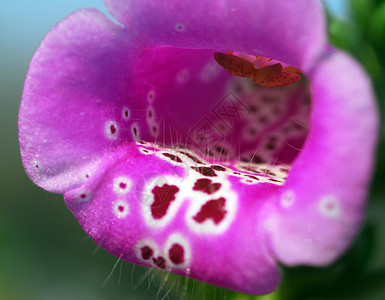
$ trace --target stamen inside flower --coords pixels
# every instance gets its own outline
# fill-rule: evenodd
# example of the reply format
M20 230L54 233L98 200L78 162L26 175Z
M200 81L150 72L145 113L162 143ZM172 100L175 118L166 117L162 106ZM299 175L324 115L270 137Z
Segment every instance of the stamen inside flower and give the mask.
M294 67L290 66L283 68L281 63L274 61L270 58L242 54L231 51L225 53L215 52L214 57L218 64L227 70L230 74L245 77L252 77L255 83L270 87L276 87L283 86L295 83L301 79L300 70Z

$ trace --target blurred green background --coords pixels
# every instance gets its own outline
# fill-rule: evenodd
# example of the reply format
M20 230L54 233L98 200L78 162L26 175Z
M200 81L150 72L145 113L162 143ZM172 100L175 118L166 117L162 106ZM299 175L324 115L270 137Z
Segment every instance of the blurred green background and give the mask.
M142 278L147 269L119 261L111 277L108 275L118 260L97 246L85 234L63 202L61 195L51 194L35 186L26 176L20 160L17 133L17 114L25 77L30 59L44 36L50 28L71 12L82 7L96 7L107 13L101 0L34 1L30 0L0 0L0 94L1 168L0 179L2 196L0 202L0 300L123 299L161 299L166 296L170 299L182 298L180 291L185 282L175 276L157 278L149 285L149 276L140 284ZM276 293L263 297L250 297L191 281L187 282L190 298L204 299L259 299L385 299L385 154L385 127L383 123L377 164L369 201L365 226L351 249L334 265L323 268L300 267L283 270L283 281ZM385 92L385 0L328 0L329 11L328 16L330 39L333 44L353 54L365 67L372 78L379 101L380 111L384 112ZM179 293L173 293L179 284Z

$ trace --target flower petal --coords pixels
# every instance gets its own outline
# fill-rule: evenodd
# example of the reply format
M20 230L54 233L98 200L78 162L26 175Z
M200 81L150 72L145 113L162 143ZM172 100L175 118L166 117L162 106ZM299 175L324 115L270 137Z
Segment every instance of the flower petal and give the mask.
M337 51L321 62L310 76L313 94L313 110L308 139L292 169L282 193L280 202L273 208L271 221L272 246L279 260L287 265L302 264L322 265L331 262L347 248L359 229L364 212L365 200L372 167L378 127L378 118L372 90L367 76L353 59L343 53Z
M182 275L249 294L261 294L274 291L279 279L279 271L266 246L267 236L263 224L266 217L263 208L268 201L273 201L281 187L270 183L249 185L242 182L240 176L227 176L226 167L220 166L212 169L210 174L204 176L202 170L210 167L199 164L199 168L194 160L180 152L158 149L152 144L136 145L131 143L115 152L117 158L107 171L78 188L65 193L66 203L86 232L103 248L122 259L135 263L173 272Z
M271 57L303 69L308 69L325 47L325 27L322 8L319 1L311 0L295 0L291 1L279 0L270 1L258 0L252 1L248 0L226 1L219 0L181 1L177 0L167 1L158 1L146 0L140 1L118 0L105 0L106 6L112 14L144 43L166 45L185 48L196 49L204 48L208 49L213 48L236 51L255 55Z
M75 12L54 28L44 40L32 60L26 79L19 116L19 135L22 159L28 174L37 184L50 191L61 192L78 185L89 177L95 170L101 157L105 156L125 140L133 139L119 127L125 120L123 107L130 90L130 74L127 70L132 63L128 52L130 41L119 26L115 25L101 13L95 10L89 9Z

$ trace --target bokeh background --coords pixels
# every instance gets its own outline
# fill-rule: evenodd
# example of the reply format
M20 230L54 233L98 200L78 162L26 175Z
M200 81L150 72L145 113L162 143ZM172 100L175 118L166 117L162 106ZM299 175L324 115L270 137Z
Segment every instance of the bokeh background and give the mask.
M166 277L155 272L147 275L147 269L122 262L98 247L88 238L65 205L61 195L51 194L35 186L25 174L20 159L17 132L17 114L25 77L30 59L44 36L52 27L72 11L85 7L96 7L108 15L101 0L69 0L61 1L39 0L0 0L0 161L0 300L64 300L141 299L179 299L183 297L182 288L177 292L177 286L184 286L184 281L174 276ZM268 299L385 299L385 127L383 123L376 169L369 198L366 221L361 233L352 247L337 263L324 268L297 267L283 270L283 281L276 293L263 297L250 297L191 281L187 283L189 298L202 299ZM371 76L379 101L379 109L384 113L385 95L385 0L328 0L327 4L330 40L334 45L351 53L360 60Z

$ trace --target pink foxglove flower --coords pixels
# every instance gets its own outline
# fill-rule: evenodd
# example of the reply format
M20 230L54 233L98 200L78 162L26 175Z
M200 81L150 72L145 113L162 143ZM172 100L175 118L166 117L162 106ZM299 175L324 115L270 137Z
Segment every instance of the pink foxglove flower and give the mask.
M45 38L31 61L24 88L19 117L19 134L22 160L28 174L35 183L50 192L63 193L66 203L84 229L98 245L127 261L172 272L249 294L263 294L273 291L280 280L278 264L290 266L301 264L318 266L332 262L348 247L361 225L372 165L377 129L377 114L368 77L353 59L327 45L322 7L316 0L158 1L105 0L108 9L121 25L117 25L97 10L89 9L77 11L58 24ZM213 53L233 51L244 57L256 56L272 58L283 65L300 69L304 78L294 84L280 87L265 87L254 83L252 79L232 75L216 63Z

